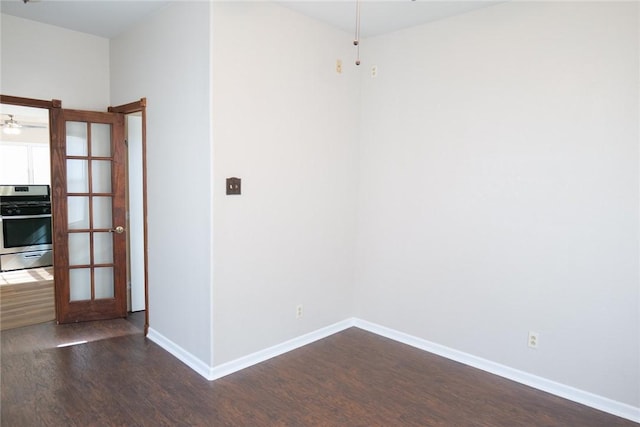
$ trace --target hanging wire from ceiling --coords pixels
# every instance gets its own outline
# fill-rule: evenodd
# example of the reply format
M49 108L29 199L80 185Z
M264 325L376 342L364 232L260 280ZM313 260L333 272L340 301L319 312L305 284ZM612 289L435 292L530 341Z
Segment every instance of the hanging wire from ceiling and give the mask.
M357 66L360 65L360 0L356 0L356 18L355 33L355 37L353 43L356 48L356 58L355 63Z

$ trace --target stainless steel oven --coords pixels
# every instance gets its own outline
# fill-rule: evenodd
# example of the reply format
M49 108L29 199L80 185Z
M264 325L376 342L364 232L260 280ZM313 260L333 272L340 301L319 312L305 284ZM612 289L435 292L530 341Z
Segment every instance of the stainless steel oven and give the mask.
M48 185L0 185L0 271L5 271L47 266L53 265L52 248L52 233L50 189Z

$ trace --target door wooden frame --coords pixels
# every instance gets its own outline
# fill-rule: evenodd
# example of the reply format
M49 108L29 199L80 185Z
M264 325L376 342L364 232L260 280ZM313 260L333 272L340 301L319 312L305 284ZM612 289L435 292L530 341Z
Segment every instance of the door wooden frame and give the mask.
M56 99L50 100L52 101L36 99L4 95L0 94L0 103L5 104L15 105L29 107L50 109L57 108L61 108L62 101Z
M140 112L142 116L142 143L143 201L143 230L144 266L145 315L144 334L147 337L149 326L148 275L148 236L147 213L147 195L146 140L146 98L141 98L140 100L127 104L108 108L108 112L128 114L133 113ZM54 115L59 112L62 107L62 101L57 99L47 100L6 95L0 94L0 103L5 104L47 109L49 110L50 148L57 135L55 128L52 124L55 118Z
M146 138L146 98L139 99L141 100L118 106L112 106L108 108L108 112L120 113L124 114L141 113L142 127L142 136L141 140L142 150L142 176L143 228L143 241L144 249L143 253L144 263L144 289L145 311L144 336L147 336L149 327L149 311L148 288L148 253L147 249L148 235L147 212L147 177Z

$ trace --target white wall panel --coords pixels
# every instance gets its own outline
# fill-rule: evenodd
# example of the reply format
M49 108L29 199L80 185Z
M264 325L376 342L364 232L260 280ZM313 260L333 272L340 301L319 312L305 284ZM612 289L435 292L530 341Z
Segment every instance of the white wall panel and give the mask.
M544 2L512 2L368 40L362 44L363 66L377 65L377 79L363 78L360 196L356 316L499 363L631 405L640 406L640 366L638 130L638 3ZM540 333L539 349L527 348L528 331Z
M209 87L209 6L207 2L186 1L173 3L111 42L112 80L112 104L117 105L147 97L147 129L149 300L150 327L158 334L178 345L205 364L210 364L212 334L211 329L211 208L211 144L209 130Z
M356 146L359 115L359 88L358 71L351 61L354 55L351 36L274 4L241 2L216 2L213 7L213 93L215 278L214 295L215 365L220 364L332 324L349 317L353 306L352 298L357 176ZM225 177L242 177L242 196L225 196ZM342 75L335 72L338 58L344 63ZM303 318L296 318L296 306L303 304Z
M0 72L0 94L48 100L61 98L64 108L95 110L104 111L109 105L109 39L69 30L8 15L2 14L0 29L1 33L0 42L1 51Z

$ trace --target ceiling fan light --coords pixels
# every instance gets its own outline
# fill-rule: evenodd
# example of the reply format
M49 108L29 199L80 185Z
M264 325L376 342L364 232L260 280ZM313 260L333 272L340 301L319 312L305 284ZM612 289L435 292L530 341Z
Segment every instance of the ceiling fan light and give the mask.
M22 125L19 123L14 119L14 115L8 113L9 119L4 121L2 125L3 129L3 133L9 135L17 135L21 133L21 131Z
M21 133L21 131L20 127L6 126L4 127L3 128L3 133L9 135L17 135Z

